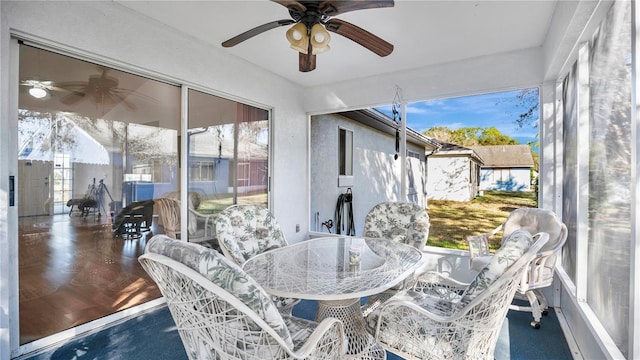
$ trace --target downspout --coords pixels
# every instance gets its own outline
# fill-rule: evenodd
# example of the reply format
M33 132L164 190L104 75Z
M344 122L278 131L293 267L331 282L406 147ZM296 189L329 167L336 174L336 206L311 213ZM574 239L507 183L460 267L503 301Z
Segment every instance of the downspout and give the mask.
M428 179L429 175L428 164L428 157L436 153L437 152L439 148L435 147L428 155L425 151L425 179L424 177L425 184L423 185L424 193L425 204L425 208L428 208L428 194L426 190L427 188Z
M402 99L401 108L401 134L400 132L401 139L400 143L401 175L401 201L408 201L407 188L407 176L406 155L407 151L406 150L406 103Z

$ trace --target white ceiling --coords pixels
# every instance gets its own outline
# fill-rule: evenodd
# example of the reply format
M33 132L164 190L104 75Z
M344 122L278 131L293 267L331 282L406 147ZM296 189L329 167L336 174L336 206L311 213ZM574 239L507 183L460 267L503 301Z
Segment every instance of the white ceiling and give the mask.
M493 54L543 46L557 0L465 1L437 1L397 0L393 8L368 9L344 13L336 17L361 27L394 44L394 52L386 57L380 57L354 42L332 32L331 50L317 55L317 69L308 73L298 72L298 53L290 48L285 33L289 26L270 30L230 48L222 48L222 42L242 32L271 21L290 18L286 8L274 2L265 1L117 1L122 5L150 17L201 40L204 46L210 46L257 65L305 87L351 80Z

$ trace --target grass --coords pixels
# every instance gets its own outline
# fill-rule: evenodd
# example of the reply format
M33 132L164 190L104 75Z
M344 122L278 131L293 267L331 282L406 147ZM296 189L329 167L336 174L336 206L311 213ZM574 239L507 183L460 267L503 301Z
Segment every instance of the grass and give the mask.
M468 250L466 236L475 235L491 231L504 222L510 213L517 208L526 207L537 207L535 192L484 191L484 196L476 198L470 202L461 202L441 200L429 200L427 209L431 225L429 234L428 245L463 250ZM501 233L497 233L490 241L490 248L494 250L499 248Z
M234 204L233 194L215 194L212 199L203 198L197 210L202 213L209 214L216 214L220 212L224 209ZM243 194L237 198L237 203L242 204L253 204L266 206L267 202L267 194L265 193L252 194L254 195Z

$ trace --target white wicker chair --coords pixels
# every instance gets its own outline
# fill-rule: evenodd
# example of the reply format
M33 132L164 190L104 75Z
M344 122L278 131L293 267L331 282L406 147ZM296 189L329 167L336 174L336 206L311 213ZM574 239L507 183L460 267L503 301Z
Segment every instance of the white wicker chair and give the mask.
M181 204L180 200L168 197L153 199L158 208L163 227L166 235L172 238L185 240L181 236L180 208ZM195 242L209 241L215 239L214 228L213 230L215 214L204 214L197 212L192 204L192 198L189 196L189 216L187 229L188 231L188 241Z
M419 282L413 290L406 290L398 293L388 300L384 305L369 316L368 321L370 325L375 325L375 338L387 350L408 359L493 359L496 344L503 322L520 280L532 258L548 240L548 234L540 233L533 237L527 231L515 231L509 238L486 267L465 287L447 282L445 278L435 272L433 278L426 282ZM445 281L439 284L436 280L438 276Z
M255 205L238 204L227 207L217 215L215 226L218 243L224 255L240 266L250 258L265 251L275 248L283 247L288 245L277 221L268 208ZM292 308L301 300L274 296L272 299L283 314L291 314Z
M428 215L424 208L416 204L407 202L383 202L374 206L368 213L365 218L363 236L374 238L383 238L410 245L422 251L427 242L430 228L430 220ZM369 297L363 311L367 314L396 293L398 291L406 288L410 288L413 284L413 276L409 276L404 283L399 284L388 290L374 296Z
M541 289L550 286L553 281L556 263L562 248L566 241L568 232L566 227L554 212L548 210L536 208L521 208L513 211L504 223L489 233L468 237L470 252L470 269L478 271L484 267L490 260L492 256L489 252L489 238L502 230L502 240L518 229L524 229L533 234L540 232L545 232L549 234L549 240L532 261L526 276L522 280L516 294L518 299L526 299L529 303L529 307L516 304L511 305L512 310L532 312L533 320L530 325L536 329L540 328L541 315L547 315L548 302Z
M169 307L189 359L201 359L340 359L346 350L342 323L335 319L326 319L320 323L290 316L282 316L263 289L240 268L215 250L198 245L172 239L164 235L156 235L148 242L145 252L139 259L143 267L158 285Z

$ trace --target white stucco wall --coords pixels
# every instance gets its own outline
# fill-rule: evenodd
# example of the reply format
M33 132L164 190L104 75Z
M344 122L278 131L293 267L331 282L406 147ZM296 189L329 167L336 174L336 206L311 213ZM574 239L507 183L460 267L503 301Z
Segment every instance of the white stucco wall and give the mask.
M311 117L311 146L310 157L311 167L310 206L311 210L310 217L311 230L316 231L315 213L319 213L319 224L316 230L327 233L327 228L321 227L321 223L333 218L339 194L346 193L347 187L338 187L338 131L340 127L353 131L353 152L354 156L353 181L353 207L356 235L360 235L364 226L364 218L373 206L384 201L400 201L400 159L394 161L395 147L395 137L365 126L360 123L338 115L320 115ZM420 160L412 158L411 163L414 169L414 179L417 186L418 204L425 205L423 181L424 181L424 171L418 169ZM409 150L421 153L424 161L424 149L408 143ZM337 224L330 231L335 234Z
M428 158L427 165L428 169L427 186L428 199L462 201L471 201L475 195L469 180L470 168L470 160L468 156L448 156L444 157L432 156Z

